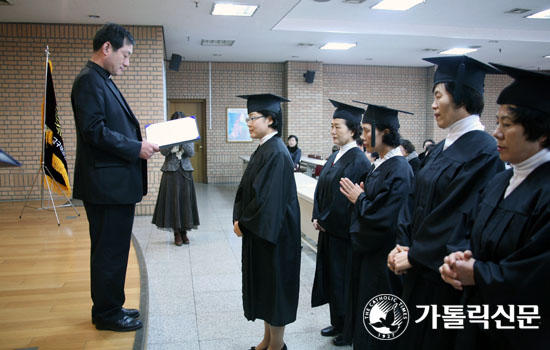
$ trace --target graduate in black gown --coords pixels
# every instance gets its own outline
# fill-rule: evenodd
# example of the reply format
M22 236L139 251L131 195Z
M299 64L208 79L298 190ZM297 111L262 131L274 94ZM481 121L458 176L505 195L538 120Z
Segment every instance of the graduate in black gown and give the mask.
M486 73L499 73L494 68L465 56L427 58L429 62L439 64L434 76L434 101L432 105L437 125L448 132L447 137L433 148L415 177L415 189L399 216L398 245L388 254L388 267L398 274L406 273L403 279L403 299L409 308L411 320L405 333L397 339L398 349L449 349L454 342L456 330L444 328L443 321L439 317L436 329L428 319L416 324L425 311L417 305L435 305L442 309L444 305L459 305L461 293L441 280L439 270L443 257L467 245L466 217L478 201L481 190L504 166L498 155L495 139L485 131L479 117L483 109L483 86Z
M270 94L260 95L239 96L247 99L248 116L247 121L251 137L260 140L260 145L252 155L238 188L234 204L233 217L234 230L237 235L243 237L242 247L243 303L245 317L249 320L264 319L264 337L253 349L262 350L278 350L287 348L283 340L285 325L295 321L298 307L301 243L300 213L294 176L294 166L286 146L280 138L283 120L280 103L289 100Z
M400 295L400 279L386 268L387 252L395 246L397 231L397 220L401 207L405 204L414 180L413 172L400 148L398 110L370 104L363 119L363 140L368 152L377 152L380 157L373 165L360 184L354 183L345 177L340 181L341 191L353 205L350 232L353 251L351 285L351 294L344 332L344 338L353 343L353 348L359 350L391 349L394 344L390 341L377 339L367 331L363 323L363 312L369 300L380 294L389 294ZM374 328L383 336L390 335L391 331L389 327ZM376 323L377 319L370 324Z
M466 321L465 331L459 332L455 349L487 350L498 349L547 349L550 345L549 309L550 305L550 97L550 75L500 65L492 64L516 80L502 91L497 101L500 106L496 118L498 123L493 135L496 139L501 159L511 164L512 168L499 174L486 186L475 214L472 218L471 250L454 252L445 258L440 270L443 279L459 290L464 289L463 304L468 305L489 305L489 311L486 317L488 329L483 329L482 324L472 324ZM507 322L503 316L497 317L507 326L513 324L515 329L508 330L498 329L493 316L499 304L508 312L510 304L515 310L515 322ZM528 310L537 316L532 322L524 321L524 326L534 326L538 329L521 329L521 312L518 306L533 305Z
M334 337L333 341L334 345L346 345L341 334L343 329L349 290L351 271L351 243L349 233L351 214L351 204L339 190L339 183L341 178L345 177L354 182L359 182L361 176L369 170L370 164L362 150L357 146L356 139L360 138L362 132L361 121L364 109L330 100L336 109L334 113L331 128L331 134L334 144L339 146L339 151L333 153L328 159L319 176L314 196L314 206L312 218L315 229L319 230L315 276L312 292L312 308L329 303L331 325L321 330L321 335Z

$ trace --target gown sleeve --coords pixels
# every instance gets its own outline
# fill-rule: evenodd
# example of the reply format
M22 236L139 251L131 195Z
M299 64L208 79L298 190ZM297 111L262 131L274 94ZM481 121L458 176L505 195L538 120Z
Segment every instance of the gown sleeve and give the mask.
M410 188L412 177L408 178L392 173L380 183L379 188L375 189L376 193L375 197L369 201L366 194L362 193L359 197L353 209L360 221L360 225L364 228L351 236L355 247L362 253L367 253L371 251L375 251L382 247L375 243L383 243L387 241L389 235L395 235L395 226L396 214L404 204ZM402 169L403 172L410 169ZM401 170L396 169L396 172Z
M283 224L290 197L293 176L292 162L288 159L280 152L273 152L255 177L253 185L253 190L254 194L252 200L246 204L238 216L239 226L244 234L253 234L274 244L277 243ZM236 197L236 202L240 200L239 190Z
M510 304L510 296L521 296L523 305L544 300L547 306L550 293L550 280L547 275L550 270L550 206L545 211L536 219L528 232L521 234L526 237L526 242L518 249L514 251L504 258L497 262L476 260L474 267L474 277L477 288L483 299L495 304Z
M445 189L445 198L430 211L423 220L418 230L422 234L413 237L414 241L408 253L409 262L414 266L420 264L438 273L438 269L442 262L443 257L454 251L468 249L469 245L467 237L468 218L473 208L478 204L481 192L485 186L504 166L497 155L488 153L480 153L478 156L460 166L448 184Z

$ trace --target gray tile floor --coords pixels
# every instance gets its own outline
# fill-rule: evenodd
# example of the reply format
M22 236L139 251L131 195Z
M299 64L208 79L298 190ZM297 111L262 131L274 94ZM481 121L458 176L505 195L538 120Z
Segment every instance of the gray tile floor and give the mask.
M236 185L196 184L199 211L201 223L199 229L189 233L190 245L178 247L173 244L173 233L158 230L151 222L151 216L140 216L135 218L134 233L140 244L146 260L149 282L149 314L147 350L208 350L212 349L245 350L258 343L263 335L263 321L249 322L244 316L242 308L241 283L241 240L233 233L232 220L232 209ZM312 309L310 305L311 292L315 267L315 253L304 245L302 254L300 292L297 320L285 328L285 341L289 349L350 349L351 347L337 348L331 344L331 338L321 337L319 331L329 324L328 305Z

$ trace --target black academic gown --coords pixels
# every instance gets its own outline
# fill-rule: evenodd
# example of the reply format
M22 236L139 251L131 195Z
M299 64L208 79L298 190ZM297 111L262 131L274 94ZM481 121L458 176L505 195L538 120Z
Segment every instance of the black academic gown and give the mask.
M319 223L327 232L319 231L315 277L312 292L312 307L330 303L331 324L337 328L342 329L344 325L344 318L351 274L351 242L349 234L351 215L351 203L340 191L339 181L343 177L348 177L353 183L358 183L362 175L369 170L370 164L364 153L359 148L355 147L346 152L334 165L333 162L338 152L333 153L327 161L319 177L314 196L314 206L312 218L317 219Z
M394 344L390 341L376 339L368 333L363 324L363 310L370 299L380 294L389 294L400 295L400 279L387 268L387 254L395 246L397 231L397 219L400 209L405 203L414 179L413 172L406 159L401 156L396 156L387 160L366 177L364 184L365 192L359 196L353 208L350 232L353 250L353 266L351 280L351 295L344 333L347 340L353 343L354 349L391 349Z
M541 326L539 330L498 330L493 319L489 322L489 330L484 330L478 325L471 325L466 321L468 328L458 333L456 349L486 350L523 349L544 349L550 346L549 320L550 282L550 161L538 166L507 198L503 197L512 174L512 169L498 174L485 190L474 222L471 238L471 249L476 260L474 267L474 277L476 285L465 289L463 301L464 305L490 305L489 317L495 313L497 305L516 305L516 320L512 324L519 327L517 305L538 305L541 318L532 324ZM505 326L511 324L504 321Z
M469 246L466 236L468 216L477 205L480 192L495 175L504 168L497 151L495 140L485 131L470 131L463 135L443 152L444 140L435 146L425 160L425 165L416 173L414 190L399 216L399 231L397 243L410 247L408 259L413 266L404 277L403 298L412 316L408 328L398 340L400 349L450 349L453 345L456 331L443 329L441 318L436 330L432 330L431 322L425 320L417 324L414 321L420 318L423 312L417 305L455 305L460 303L461 293L442 280L438 269L446 255L457 250L463 250Z
M283 326L295 321L298 303L301 247L300 211L298 202L292 162L287 148L278 136L274 136L259 147L252 156L239 185L234 203L233 220L238 222L243 235L242 251L243 297L244 316L249 320L261 319L273 326Z

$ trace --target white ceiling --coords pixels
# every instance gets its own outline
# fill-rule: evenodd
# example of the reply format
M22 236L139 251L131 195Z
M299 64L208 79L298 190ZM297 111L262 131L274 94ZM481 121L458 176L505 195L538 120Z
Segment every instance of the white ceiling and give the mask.
M437 52L424 51L429 48L440 51L454 47L482 46L478 51L469 55L479 60L495 62L531 69L550 69L550 60L542 57L550 54L550 20L526 19L526 15L550 8L549 0L429 0L405 12L384 11L370 9L380 0L367 0L361 4L349 4L342 0L330 0L326 2L311 0L220 0L216 1L260 5L253 18L210 16L214 0L8 0L13 6L0 6L0 22L55 23L86 23L101 24L107 22L140 25L159 25L164 27L167 59L173 53L179 54L189 61L236 61L259 62L316 61L331 64L348 64L394 66L430 66L421 58L436 56ZM329 41L356 42L358 46L347 51L325 51L318 48ZM236 40L232 47L201 47L201 39L212 40ZM504 13L514 8L523 8L531 11L521 15ZM100 15L99 19L88 18L88 15ZM313 46L299 46L300 42Z

